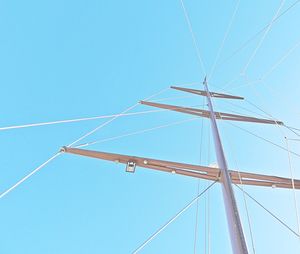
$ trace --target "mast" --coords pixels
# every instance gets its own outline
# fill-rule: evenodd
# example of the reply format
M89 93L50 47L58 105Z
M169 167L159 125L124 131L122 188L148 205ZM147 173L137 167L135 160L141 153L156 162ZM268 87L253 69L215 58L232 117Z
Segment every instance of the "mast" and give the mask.
M300 189L300 179L296 180L282 177L259 174L248 172L229 170L227 164L216 120L220 120L267 124L285 125L281 121L259 118L255 117L214 111L212 102L212 98L243 100L243 97L227 94L209 91L206 78L203 83L205 90L201 90L171 86L170 88L207 97L208 106L209 110L157 103L149 101L140 101L141 104L154 107L210 119L218 165L218 168L214 168L205 166L188 164L180 162L168 161L142 157L81 149L68 146L61 149L62 152L125 164L127 172L134 173L136 166L154 170L162 171L164 172L218 182L222 185L223 198L224 202L232 249L233 254L248 254L248 251L233 190L232 184L242 184L258 186L274 187L294 189Z
M205 77L203 84L205 88L207 94L207 98L208 106L210 113L211 127L213 135L214 143L218 165L220 169L220 182L222 186L223 197L224 201L227 219L231 242L232 248L234 254L248 254L247 246L246 243L241 223L239 213L236 202L233 190L232 185L231 179L229 174L226 160L218 128L216 121L216 118L211 99L211 95L208 88L207 82Z

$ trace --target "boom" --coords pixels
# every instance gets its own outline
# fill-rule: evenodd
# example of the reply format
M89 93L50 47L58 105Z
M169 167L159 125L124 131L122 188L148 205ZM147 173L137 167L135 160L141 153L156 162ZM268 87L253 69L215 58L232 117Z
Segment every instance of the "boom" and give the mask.
M163 104L146 101L142 101L139 103L146 105L183 113L190 114L210 119L213 136L214 140L216 156L218 164L218 168L168 161L160 160L149 158L102 152L82 149L69 147L62 147L61 152L90 157L119 163L126 164L126 171L131 173L135 172L135 166L176 174L202 179L219 182L222 187L224 201L233 253L236 254L248 254L247 244L246 243L237 205L236 202L232 184L238 184L269 187L275 187L291 189L300 189L300 180L296 180L282 177L229 170L227 164L217 124L217 120L225 120L247 122L279 125L283 125L283 122L275 120L222 112L217 112L213 110L212 98L234 99L243 100L243 97L221 93L213 92L209 92L206 77L203 83L205 90L200 90L177 87L171 87L171 88L182 91L191 93L202 96L206 96L209 110Z
M133 156L111 153L89 150L66 147L62 147L61 151L66 153L94 158L128 165L127 164L131 162L135 163L139 167L151 169L155 170L197 178L219 182L220 178L220 169L218 168L182 163L155 159L150 158ZM282 177L251 173L233 170L229 170L230 178L231 176L232 183L237 184L250 185L266 187L274 187L291 189L293 188L291 179ZM300 180L294 180L295 189L300 189Z

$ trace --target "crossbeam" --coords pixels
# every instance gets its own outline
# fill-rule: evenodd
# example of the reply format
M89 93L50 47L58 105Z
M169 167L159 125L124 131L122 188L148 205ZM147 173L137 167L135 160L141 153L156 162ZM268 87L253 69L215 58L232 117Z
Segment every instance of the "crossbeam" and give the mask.
M198 95L205 96L207 96L207 92L203 90L194 89L178 87L176 86L171 86L172 89L178 90L191 93ZM214 92L210 92L210 96L216 98L234 99L244 100L243 99L245 98L238 96L232 95L221 93Z
M206 110L187 107L176 106L172 105L157 103L145 101L140 101L141 104L159 108L167 109L173 111L189 114L207 118L210 118L210 112ZM283 122L279 121L276 121L268 119L259 118L241 115L226 113L222 112L214 112L216 119L221 120L228 120L235 121L250 122L257 123L270 124L274 124L283 125Z
M218 168L197 165L175 162L142 157L133 156L89 150L66 147L61 148L62 152L94 158L123 164L127 164L130 162L134 162L138 166L145 168L176 174L213 181L220 181L220 169ZM259 174L243 172L232 170L228 170L233 184L238 184L258 186L269 187L274 187L292 189L293 185L292 179L282 177ZM300 189L300 180L294 180L294 185L295 189Z

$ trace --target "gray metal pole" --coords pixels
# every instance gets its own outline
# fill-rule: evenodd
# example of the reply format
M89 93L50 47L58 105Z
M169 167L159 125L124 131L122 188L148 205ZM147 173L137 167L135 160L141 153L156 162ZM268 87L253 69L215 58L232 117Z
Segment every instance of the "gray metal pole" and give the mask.
M214 142L216 153L217 160L221 173L220 177L220 181L222 185L222 189L227 219L230 236L232 248L234 254L248 254L247 246L246 243L241 223L237 206L228 169L220 137L213 107L211 100L211 96L208 87L207 82L205 76L204 84L207 94L207 100L210 113L211 124Z

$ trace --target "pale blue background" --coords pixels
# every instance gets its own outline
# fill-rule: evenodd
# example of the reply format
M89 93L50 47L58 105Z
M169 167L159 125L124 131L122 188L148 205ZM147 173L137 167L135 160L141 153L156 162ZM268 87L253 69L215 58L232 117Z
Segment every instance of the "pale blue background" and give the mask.
M94 0L78 1L59 0L45 1L26 1L2 0L0 4L0 42L1 126L118 113L138 101L170 85L202 81L203 77L179 1L98 1ZM197 180L138 168L136 174L125 174L124 166L81 157L62 155L14 191L0 200L0 254L130 253L197 194ZM0 133L1 153L0 190L5 190L48 158L62 146L70 143L104 121L93 121L79 123L6 131ZM199 164L201 120L189 123L93 146L91 149L129 154ZM265 84L259 83L252 87L232 89L245 83L243 77L230 86L231 92L246 97L289 125L300 127L299 72L300 49L298 48L266 80ZM225 123L219 123L230 167L248 171L289 176L287 153L244 133ZM185 0L207 71L211 67L237 1L207 1ZM300 39L300 3L274 25L247 71L250 79L255 79L265 72L291 47ZM242 1L234 23L221 55L221 61L270 21L280 4L280 0ZM300 253L300 241L252 202L248 201L256 253ZM142 253L193 253L195 205L147 246ZM119 119L87 139L89 141L190 118L173 111ZM292 191L247 186L248 191L296 230L296 221ZM211 253L231 253L220 188L215 185L210 194ZM210 83L220 88L239 73L259 41L259 37L246 48L216 71ZM251 124L238 124L283 146L284 141L277 127ZM205 204L202 198L199 208L199 232L197 253L204 253ZM213 149L208 149L208 122L205 121L202 164L214 163ZM240 192L236 192L249 247L251 246L243 199ZM182 105L202 105L202 98L194 97L164 102ZM246 112L224 103L216 102L217 109ZM292 163L300 179L299 158L292 156ZM186 95L175 91L168 91L159 98ZM253 111L258 111L245 102L234 102ZM290 147L299 153L299 142L293 142ZM200 181L201 190L208 184L204 181ZM295 1L286 1L284 9ZM141 106L137 110L148 110ZM287 132L289 138L296 137Z

